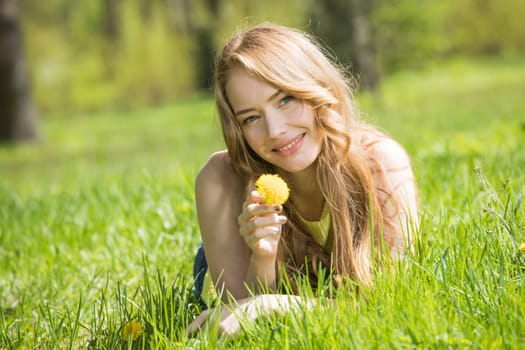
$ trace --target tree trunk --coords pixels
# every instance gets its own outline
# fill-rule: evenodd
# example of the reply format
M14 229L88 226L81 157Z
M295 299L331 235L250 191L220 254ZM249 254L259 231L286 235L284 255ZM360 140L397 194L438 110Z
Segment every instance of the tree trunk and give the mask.
M152 19L153 9L154 4L153 6L152 0L140 0L139 4L140 12L142 19L144 23L150 23Z
M36 110L33 103L28 80L27 66L25 61L22 34L19 19L18 0L0 0L0 142L6 142L29 141L38 139L38 133L36 121Z
M196 6L189 0L169 0L168 4L172 13L173 22L178 31L189 34L194 39L197 44L192 53L195 61L196 75L195 79L197 88L203 90L209 90L213 79L214 49L214 37L217 26L220 25L220 15L223 4L221 0L204 0L205 20L198 20L194 13Z
M114 0L104 0L103 3L104 10L103 25L103 29L105 37L111 42L115 44L118 40L120 35L120 28L119 9L120 1Z
M370 21L372 6L371 1L367 0L352 0L349 2L350 8L352 40L353 41L352 60L355 66L355 69L359 76L360 87L365 90L376 91L379 83L379 73L374 36L372 27Z
M120 38L121 32L120 8L121 0L102 0L102 5L103 11L101 32L104 38L104 43L102 49L102 55L105 67L105 74L108 79L113 80L116 75L116 69L117 63L115 53L118 49L118 43Z
M175 31L179 33L187 33L193 31L194 27L192 12L194 5L190 0L167 0L166 4L169 17L171 23Z
M376 43L370 18L375 5L375 0L317 0L312 8L314 20L315 31L334 51L344 65L350 65L353 73L357 75L361 89L375 91L379 84L380 76L376 53Z

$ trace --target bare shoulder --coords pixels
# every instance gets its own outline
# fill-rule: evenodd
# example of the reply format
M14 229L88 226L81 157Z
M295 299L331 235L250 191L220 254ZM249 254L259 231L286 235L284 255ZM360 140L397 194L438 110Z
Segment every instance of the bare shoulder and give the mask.
M401 144L388 136L379 133L377 134L370 134L362 140L362 146L369 163L373 177L377 187L382 191L392 194L399 185L408 181L414 182L415 180L409 155Z
M378 135L369 135L363 139L362 146L365 151L367 157L371 162L376 170L395 170L410 167L410 157L402 145L395 140L385 135L380 134Z
M209 190L214 189L214 191L230 191L242 188L242 180L235 172L233 168L227 151L218 151L220 152L213 153L198 173L195 181L196 191L203 190Z
M219 175L223 172L227 172L229 167L233 172L233 168L231 168L231 163L227 151L224 150L213 153L204 165L200 170L197 176L197 181L202 181L211 177Z
M377 191L377 197L381 210L383 221L383 232L385 240L390 244L392 256L399 256L398 253L403 253L413 240L413 234L418 225L417 200L417 191L415 178L412 170L410 157L401 144L386 135L378 134L372 134L362 139L362 147L369 161L373 178Z

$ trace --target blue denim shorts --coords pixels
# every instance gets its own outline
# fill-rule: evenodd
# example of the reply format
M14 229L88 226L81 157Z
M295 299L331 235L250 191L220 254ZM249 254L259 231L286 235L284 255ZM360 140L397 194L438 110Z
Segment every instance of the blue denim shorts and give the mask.
M208 269L208 266L203 245L202 242L197 251L194 259L193 270L194 285L191 291L202 309L207 309L207 305L201 297L204 283L204 278Z

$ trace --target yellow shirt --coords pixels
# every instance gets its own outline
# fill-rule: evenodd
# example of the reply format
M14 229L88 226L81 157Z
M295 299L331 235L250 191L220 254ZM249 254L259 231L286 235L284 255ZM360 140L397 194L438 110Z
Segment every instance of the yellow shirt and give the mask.
M310 221L306 220L300 216L298 212L294 212L299 220L301 225L305 231L309 233L316 242L321 246L326 249L331 250L332 236L330 235L331 219L329 208L325 205L319 221Z
M301 225L305 231L309 233L316 242L324 248L331 250L332 242L333 238L330 234L331 218L328 207L325 205L319 221L310 221L303 219L296 211L295 213L300 222ZM213 284L209 270L205 274L201 296L201 297L208 307L213 303L213 301L218 299L218 295Z

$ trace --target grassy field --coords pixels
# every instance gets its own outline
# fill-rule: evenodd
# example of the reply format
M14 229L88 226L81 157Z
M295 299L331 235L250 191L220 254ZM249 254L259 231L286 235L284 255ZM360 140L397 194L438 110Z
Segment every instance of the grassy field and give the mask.
M340 292L334 305L320 302L317 310L258 321L235 339L219 339L214 331L189 339L184 336L184 329L198 311L191 297L191 264L200 238L194 210L193 178L210 153L223 145L212 101L206 98L143 110L45 118L42 122L43 139L41 144L0 148L0 349L42 349L73 348L128 349L199 348L323 349L343 348L518 349L525 345L525 249L519 247L525 240L525 61L517 58L494 61L457 61L416 72L401 72L385 79L380 95L358 97L366 118L380 126L404 144L412 157L420 192L422 223L415 252L397 274L378 275L376 289L358 294ZM123 339L123 327L131 321L139 322L144 332L134 341Z

